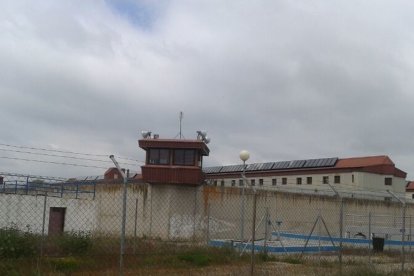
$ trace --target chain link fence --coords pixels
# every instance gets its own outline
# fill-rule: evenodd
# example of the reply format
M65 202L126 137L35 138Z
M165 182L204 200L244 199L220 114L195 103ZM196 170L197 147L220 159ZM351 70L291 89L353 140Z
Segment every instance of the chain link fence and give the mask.
M78 181L47 180L33 181L29 178L20 182L22 176L3 176L3 188L0 192L0 271L2 275L16 271L22 275L34 271L42 273L57 272L68 273L81 270L90 273L114 275L123 274L166 274L188 268L188 263L201 263L200 267L210 264L209 271L226 274L237 273L242 275L284 273L301 275L326 273L333 274L349 273L357 269L373 269L385 273L413 271L412 217L414 212L413 206L397 200L344 198L327 195L314 195L262 190L254 191L249 188L203 186L199 187L157 186L136 182L128 183L125 218L125 237L121 236L123 196L122 184L93 179ZM213 250L227 250L224 256ZM125 240L124 249L120 249L121 238Z

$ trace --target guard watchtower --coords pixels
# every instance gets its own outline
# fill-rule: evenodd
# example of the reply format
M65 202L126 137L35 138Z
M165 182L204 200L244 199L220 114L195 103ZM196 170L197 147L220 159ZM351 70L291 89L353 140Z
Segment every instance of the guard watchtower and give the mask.
M198 138L193 140L183 139L159 139L158 135L153 135L149 132L143 132L143 138L138 141L140 147L146 151L146 161L144 166L141 165L143 181L152 184L164 184L190 186L202 185L204 178L202 170L203 156L209 156L209 149L207 145L209 140L206 136L205 132L198 131Z

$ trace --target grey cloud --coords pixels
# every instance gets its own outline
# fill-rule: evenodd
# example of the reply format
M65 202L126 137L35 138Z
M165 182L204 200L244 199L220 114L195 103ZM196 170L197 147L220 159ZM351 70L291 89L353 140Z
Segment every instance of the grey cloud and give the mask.
M356 4L345 1L232 1L224 3L220 1L181 1L146 3L156 17L149 28L134 25L108 2L44 2L34 7L19 1L0 8L0 29L3 35L0 39L0 95L0 123L9 130L0 136L2 142L40 146L54 144L70 150L117 153L143 160L143 153L136 144L140 130L148 129L170 138L178 134L178 111L184 111L184 136L193 139L196 129L206 129L211 137L211 156L205 160L208 165L237 163L240 149L250 149L253 162L325 157L389 154L399 167L413 175L414 165L409 153L413 150L411 122L413 99L411 77L414 65L412 52L413 38L411 33L413 4L402 1L368 1ZM0 164L9 170L48 174L49 165L0 160ZM101 174L102 170L52 167L55 175Z

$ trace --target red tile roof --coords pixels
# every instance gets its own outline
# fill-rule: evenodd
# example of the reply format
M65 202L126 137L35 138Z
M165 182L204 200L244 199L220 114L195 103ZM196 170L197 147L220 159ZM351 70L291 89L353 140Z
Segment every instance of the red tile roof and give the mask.
M398 177L405 178L407 174L403 171L395 167L394 163L389 157L385 155L380 155L382 156L377 156L359 157L339 159L334 168L344 169L351 168L359 169L361 171L374 173L386 175L393 175Z
M394 166L395 165L392 161L388 156L383 155L381 156L377 156L359 157L340 159L338 161L335 166L337 168L355 168L373 166L386 165L390 165Z
M410 181L410 183L409 181L406 187L406 191L414 191L414 181Z

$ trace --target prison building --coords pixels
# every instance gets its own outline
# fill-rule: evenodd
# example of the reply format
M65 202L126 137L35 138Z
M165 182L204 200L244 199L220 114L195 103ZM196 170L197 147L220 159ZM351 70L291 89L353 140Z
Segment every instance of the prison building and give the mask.
M247 164L245 167L245 182L242 177L243 169L243 165L236 165L209 167L204 168L207 184L215 186L232 187L254 187L258 189L269 189L276 188L283 189L294 192L315 192L320 193L324 191L332 191L334 189L342 193L348 194L352 197L357 195L368 194L373 194L377 192L384 194L388 191L401 194L405 193L407 173L397 168L392 160L387 156L382 156L374 156L343 158L327 158L287 161Z

